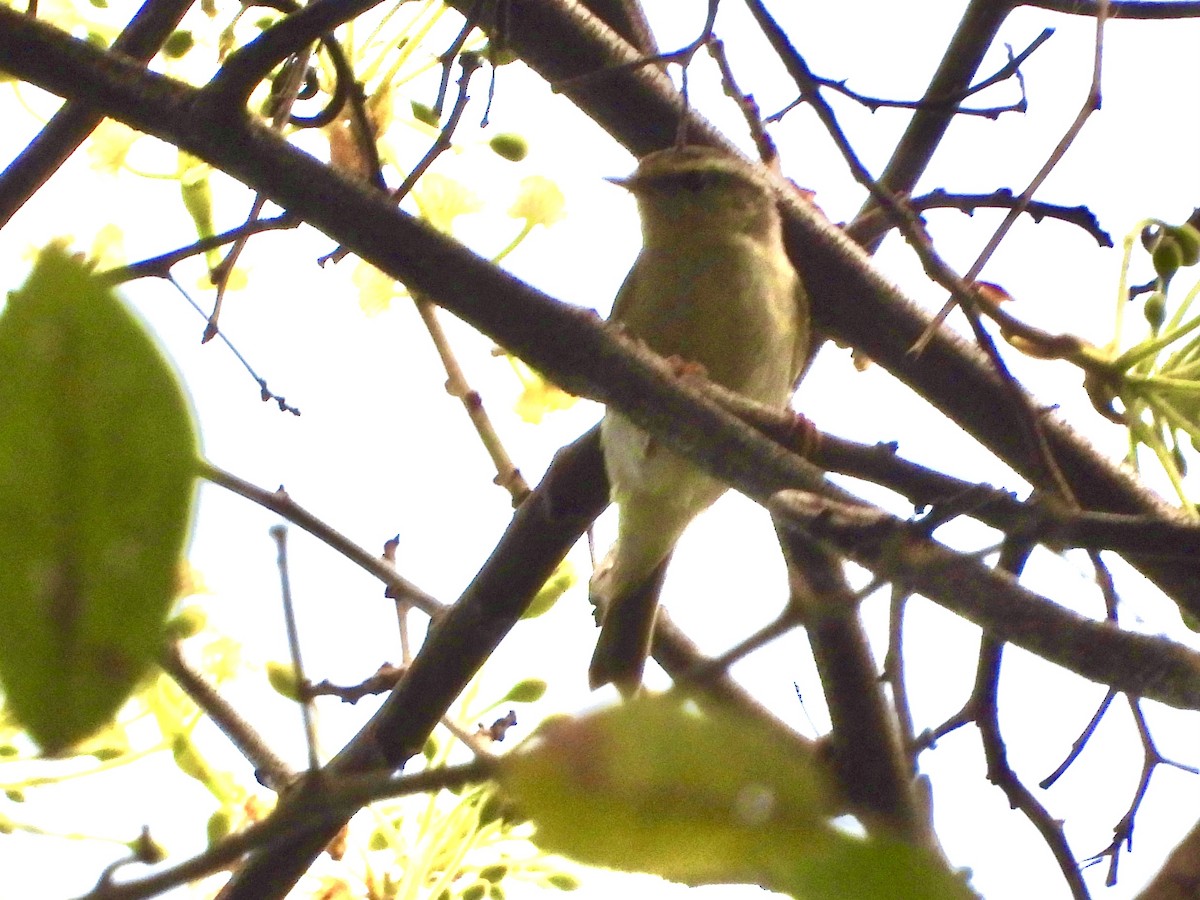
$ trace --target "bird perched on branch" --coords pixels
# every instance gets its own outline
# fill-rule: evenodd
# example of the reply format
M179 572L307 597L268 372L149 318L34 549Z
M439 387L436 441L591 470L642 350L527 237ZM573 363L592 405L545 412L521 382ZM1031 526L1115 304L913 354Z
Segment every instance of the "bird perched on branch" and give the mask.
M658 353L704 369L709 379L759 402L783 408L806 362L810 337L808 302L803 285L785 253L775 193L766 180L745 162L720 151L700 146L661 150L643 158L632 177L612 180L633 193L638 202L644 245L617 296L610 318ZM626 697L638 690L651 641L664 571L674 546L689 522L727 490L725 485L661 445L614 409L607 410L601 428L605 465L619 511L618 542L592 576L590 594L605 610L600 637L588 671L592 689L613 682Z

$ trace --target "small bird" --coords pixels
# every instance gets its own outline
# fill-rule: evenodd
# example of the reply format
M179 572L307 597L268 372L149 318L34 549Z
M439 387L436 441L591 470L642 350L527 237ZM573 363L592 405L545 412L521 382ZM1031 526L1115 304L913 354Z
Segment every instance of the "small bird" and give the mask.
M689 147L658 151L643 158L631 178L613 180L637 197L644 246L618 293L609 319L659 354L702 368L709 379L759 402L784 408L807 360L810 336L808 299L801 281L786 255L775 195L765 180L741 160L711 148ZM592 689L611 682L627 697L637 692L652 638L662 580L672 550L688 523L727 490L725 485L661 445L615 410L609 409L600 427L605 466L619 511L618 541L594 574L589 587L593 598L608 602L588 675Z

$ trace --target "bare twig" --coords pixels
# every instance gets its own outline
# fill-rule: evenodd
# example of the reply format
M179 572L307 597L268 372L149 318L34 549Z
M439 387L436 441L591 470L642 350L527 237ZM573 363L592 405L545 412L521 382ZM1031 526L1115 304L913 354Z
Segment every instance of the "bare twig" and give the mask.
M1089 722L1073 743L1071 749L1063 761L1051 774L1039 782L1039 786L1044 789L1049 788L1066 772L1082 752L1093 735L1100 722L1111 706L1112 701L1117 697L1117 691L1110 688Z
M1027 106L1023 80L1019 66L1054 33L1054 28L1045 28L1025 50L1014 57L1009 49L1009 59L1005 66L983 81L964 89L957 96L945 98L925 98L913 101L893 100L867 96L850 89L844 80L834 80L814 75L814 82L844 95L874 112L881 108L919 109L954 106L954 114L995 119L1005 112L1024 112ZM1017 77L1021 90L1021 100L1003 107L979 108L967 108L960 105L964 99L1012 77ZM767 119L768 123L778 121L792 109L802 104L805 100L801 97Z
M1153 773L1159 764L1164 764L1194 774L1200 773L1200 769L1164 758L1158 750L1151 736L1138 698L1126 696L1127 701L1135 722L1143 748L1143 765L1138 785L1127 810L1114 828L1114 839L1110 845L1086 861L1085 865L1094 864L1107 857L1109 861L1105 884L1110 887L1116 884L1122 844L1128 849L1132 849L1132 840L1136 815L1145 797Z
M372 675L358 684L342 686L336 685L326 680L316 684L306 684L303 688L303 693L307 696L333 696L341 699L344 703L355 704L363 697L382 694L392 690L404 673L406 667L396 667L385 663Z
M770 168L779 170L778 152L773 140L766 131L759 107L753 96L742 92L737 84L724 49L724 43L713 36L707 43L708 52L718 66L721 73L723 88L727 96L733 99L742 113L758 152L759 159Z
M293 675L297 685L303 685L307 681L303 664L299 636L291 590L287 553L287 528L277 524L270 529L270 534L277 546L277 563L279 570L283 613ZM317 736L312 697L301 690L298 698L301 711L308 756L308 768L310 773L316 772L320 766Z
M158 661L163 669L230 740L242 755L254 766L256 779L266 787L277 792L285 789L295 780L296 774L268 745L249 722L236 712L223 696L186 662L178 643L171 642L162 652Z
M904 613L911 593L901 586L893 585L889 611L888 644L880 679L890 685L899 733L905 747L911 749L915 744L915 726L908 697L903 648L903 635ZM914 755L912 769L916 771Z
M1022 202L1007 187L985 194L971 194L953 193L940 189L908 200L909 205L918 212L934 209L956 209L970 215L978 208L1014 209ZM1113 247L1112 236L1102 229L1094 214L1084 205L1069 207L1030 199L1023 207L1022 212L1038 223L1048 218L1077 226L1094 238L1100 247ZM848 235L861 244L869 244L892 226L881 210L875 210L856 219L846 230Z
M386 561L355 544L312 514L295 503L283 489L268 491L243 480L206 461L199 462L200 476L274 512L311 534L382 581L399 596L405 597L416 607L432 617L440 616L445 609L440 602L403 578Z
M977 277L1032 198L1034 194L1061 160L1093 112L1099 109L1101 104L1101 85L1104 27L1108 14L1108 0L1101 0L1096 6L1096 31L1094 45L1092 77L1086 97L1077 115L1047 159L1000 224L963 278L967 282L972 282ZM943 321L955 304L960 302L957 297L952 297L929 325L930 330ZM926 339L918 342L917 350L926 343Z
M107 284L116 285L144 277L167 278L174 265L186 259L203 254L247 236L269 231L296 228L300 223L299 219L285 212L278 216L251 221L222 233L199 239L194 243L176 250L98 273L98 277Z
M446 391L461 401L496 469L495 483L510 493L514 509L530 494L530 488L506 450L484 406L481 395L470 386L454 354L453 350L437 316L437 309L433 303L419 295L414 295L416 306L435 346L447 375Z

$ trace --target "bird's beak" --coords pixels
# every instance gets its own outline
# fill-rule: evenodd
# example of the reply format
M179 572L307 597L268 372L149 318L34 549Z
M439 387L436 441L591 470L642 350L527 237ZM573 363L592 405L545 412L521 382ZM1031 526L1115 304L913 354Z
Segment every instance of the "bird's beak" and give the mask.
M635 193L637 184L635 176L628 176L626 177L604 177L605 180L633 193Z

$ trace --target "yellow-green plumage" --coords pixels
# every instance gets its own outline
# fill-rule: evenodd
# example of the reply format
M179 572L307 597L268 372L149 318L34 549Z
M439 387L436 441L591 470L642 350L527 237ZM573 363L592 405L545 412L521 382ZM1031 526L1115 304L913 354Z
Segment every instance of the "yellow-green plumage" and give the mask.
M610 318L660 354L703 366L709 379L763 403L783 408L805 363L809 344L808 304L804 289L784 251L779 217L772 189L742 162L705 147L664 150L645 157L632 178L620 182L637 196L645 244L617 297ZM609 604L588 676L593 689L611 681L626 695L638 689L656 614L658 580L648 584L690 521L719 497L726 486L667 450L613 410L603 419L601 437L613 499L619 506L618 541L592 578L591 591Z

